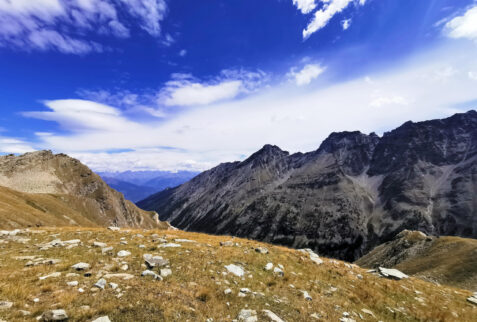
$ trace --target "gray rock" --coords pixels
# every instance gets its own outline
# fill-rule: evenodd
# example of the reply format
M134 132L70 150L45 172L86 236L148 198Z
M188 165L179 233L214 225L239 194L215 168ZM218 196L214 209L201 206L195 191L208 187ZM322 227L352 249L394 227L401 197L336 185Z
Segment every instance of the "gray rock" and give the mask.
M267 248L263 247L259 247L255 248L255 251L262 254L268 254L269 252Z
M101 278L101 279L97 281L94 285L94 287L101 288L99 289L104 289L107 283L107 281L103 278Z
M121 229L118 227L111 226L107 228L110 230L113 231L118 231Z
M70 286L75 287L73 286L78 286L79 282L78 284L78 281L71 281L66 283L68 284L66 285Z
M273 263L269 262L269 264L268 262L264 268L266 271L269 271L273 269Z
M95 241L94 243L93 241L93 246L96 247L103 248L107 247L107 244L102 242L99 242Z
M220 242L220 246L226 247L230 247L234 246L234 242L232 241L227 241L223 242Z
M284 276L284 272L281 268L277 267L276 266L273 270L274 274L278 275L279 276Z
M93 322L111 322L111 321L108 316L103 316L101 317L100 317L92 321Z
M162 268L164 269L160 269L160 274L162 277L166 277L172 275L172 270L168 268Z
M245 273L244 269L241 267L234 264L229 264L231 265L226 265L225 268L231 273L239 277L243 277Z
M231 294L232 292L233 291L229 288L225 290L224 289L224 294L227 295Z
M70 267L78 271L86 270L90 268L90 264L81 262L79 263L78 263Z
M64 321L68 320L68 316L65 310L59 309L55 310L51 310L43 313L42 318L40 318L44 321Z
M257 313L255 310L243 309L238 313L237 320L241 322L257 322L258 320Z
M118 252L117 255L119 257L126 257L131 255L131 252L124 250L122 250Z
M61 273L59 272L54 272L56 273L52 273L48 275L39 277L39 280L45 280L49 278L56 278L61 276Z
M6 310L12 308L13 304L12 302L6 301L0 301L0 310Z
M396 269L389 269L381 267L380 268L379 266L378 271L380 275L389 279L401 280L402 279L408 278L409 276Z
M152 276L153 278L153 279L161 281L164 279L159 275L154 272L149 270L146 270L141 273L141 276L145 277L148 276Z
M143 257L148 268L151 269L155 267L161 267L165 266L169 264L169 260L165 259L164 260L162 256L154 256L147 254L143 256Z
M311 301L312 299L312 298L307 291L303 290L301 291L305 300Z
M262 311L264 314L270 321L275 322L285 322L284 320L279 317L273 312L269 310L262 310Z
M167 244L162 244L157 247L159 248L176 248L181 247L181 245L176 243L165 243Z
M477 295L476 297L474 293L474 296L467 298L467 300L468 302L473 304L476 305L477 305Z
M111 247L105 247L101 249L102 253L103 254L108 253L113 251L113 247L109 246Z

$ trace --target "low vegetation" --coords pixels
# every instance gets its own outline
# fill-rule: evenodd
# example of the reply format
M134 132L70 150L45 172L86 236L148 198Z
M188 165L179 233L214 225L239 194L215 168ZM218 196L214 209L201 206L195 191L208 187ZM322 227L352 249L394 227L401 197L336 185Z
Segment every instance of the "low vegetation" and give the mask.
M285 321L338 321L344 318L367 321L475 321L477 307L466 300L472 293L466 290L432 284L413 277L397 281L386 279L349 263L323 258L322 265L311 261L308 253L248 240L177 231L151 230L123 230L115 231L99 228L75 228L33 229L10 234L0 232L0 301L12 302L12 307L0 310L0 320L15 321L33 321L47 311L54 309L64 309L72 321L90 321L101 316L108 316L113 321L207 321L232 321L245 309L255 310L259 320L267 320L264 310L269 310ZM159 267L148 268L159 277L140 276L146 269L144 254L158 255L169 262L163 268L168 267L173 274L162 277ZM243 277L236 276L225 267L232 264L244 270ZM71 267L79 262L89 264L88 268L78 271ZM104 289L93 287L103 277L107 283ZM118 252L123 250L131 253L123 257L118 257ZM264 270L269 262L278 270ZM264 250L256 251L257 247L267 248L268 253ZM305 300L304 290L311 298ZM229 241L223 247L219 243Z

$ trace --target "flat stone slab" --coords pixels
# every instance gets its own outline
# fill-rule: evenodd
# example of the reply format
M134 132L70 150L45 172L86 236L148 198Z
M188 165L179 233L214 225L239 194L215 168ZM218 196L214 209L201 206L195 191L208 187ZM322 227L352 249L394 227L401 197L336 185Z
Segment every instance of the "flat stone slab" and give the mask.
M381 267L379 267L378 270L379 274L384 277L391 279L399 280L408 278L409 276L400 271L396 269L389 269Z

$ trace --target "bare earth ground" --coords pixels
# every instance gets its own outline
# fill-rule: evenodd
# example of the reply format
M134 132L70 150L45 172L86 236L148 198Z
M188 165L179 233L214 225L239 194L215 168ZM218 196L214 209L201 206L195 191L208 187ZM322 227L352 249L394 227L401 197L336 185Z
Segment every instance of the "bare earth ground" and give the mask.
M176 231L150 230L130 230L112 231L100 228L43 228L38 230L21 231L15 235L0 235L0 301L12 302L12 307L0 309L0 320L13 321L34 321L46 311L54 309L64 309L72 321L88 321L107 315L113 321L215 321L233 321L243 309L255 310L259 321L270 321L262 310L270 310L285 321L339 321L349 314L349 318L358 321L477 321L477 307L466 300L472 293L461 289L436 285L414 278L397 281L383 278L351 264L323 258L324 263L318 266L303 252L248 240ZM172 274L161 281L140 275L145 269L143 254L159 255L168 260ZM284 277L264 269L268 262L283 265ZM241 266L246 271L243 277L235 276L224 267L230 264ZM114 247L112 252L103 253L101 247L93 247L95 241ZM71 266L80 262L88 263L91 268L76 272ZM102 276L108 283L103 290L93 286ZM270 253L264 254L254 251L257 246L266 247ZM120 250L130 251L131 256L117 257ZM177 243L181 247L163 248L164 243ZM63 241L56 246L43 245L56 239ZM233 240L233 246L220 246L219 242ZM42 263L46 259L59 259L57 264ZM309 293L311 300L305 299L302 290ZM72 281L78 281L77 286L67 286ZM40 278L54 273L60 273L44 279ZM159 274L159 268L150 269ZM223 293L228 289L232 290L230 294ZM110 274L131 274L115 276Z

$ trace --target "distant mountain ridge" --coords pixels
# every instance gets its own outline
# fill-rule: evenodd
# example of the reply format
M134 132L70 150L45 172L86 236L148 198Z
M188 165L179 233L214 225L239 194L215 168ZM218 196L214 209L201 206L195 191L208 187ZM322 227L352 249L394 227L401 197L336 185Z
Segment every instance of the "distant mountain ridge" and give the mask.
M131 202L125 199L122 194L112 189L97 175L79 161L63 154L54 154L50 151L38 151L18 156L12 155L0 156L0 228L15 228L29 226L107 226L111 225L125 227L164 228L168 225L159 221L155 212L147 212L138 208Z
M158 193L138 203L141 208L158 211L161 219L171 221L172 225L183 229L210 233L236 235L300 248L309 247L325 255L350 260L354 260L381 243L390 240L403 229L420 230L430 234L442 234L477 238L477 112L470 111L444 119L414 123L408 122L380 137L373 133L369 135L358 132L332 133L315 152L291 154L275 146L267 145L244 161L222 164L199 175L181 186Z
M129 200L136 202L144 199L153 194L168 188L173 188L195 177L200 172L186 171L171 172L165 171L127 171L123 172L100 172L98 173L108 185L122 193Z

